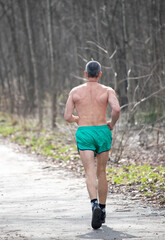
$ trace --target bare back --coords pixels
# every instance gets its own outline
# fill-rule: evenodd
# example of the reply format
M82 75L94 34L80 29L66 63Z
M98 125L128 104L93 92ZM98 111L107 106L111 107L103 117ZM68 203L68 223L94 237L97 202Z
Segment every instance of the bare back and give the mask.
M79 117L79 121L78 125L81 126L93 126L102 125L106 124L106 114L108 102L108 90L109 88L96 82L87 82L87 83L73 89L72 94L74 105L76 110Z

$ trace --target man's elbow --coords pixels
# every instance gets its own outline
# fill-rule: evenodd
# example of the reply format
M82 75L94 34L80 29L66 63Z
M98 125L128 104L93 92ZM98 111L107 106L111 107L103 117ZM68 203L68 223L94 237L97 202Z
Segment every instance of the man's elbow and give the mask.
M115 115L119 117L120 115L120 106L115 106L117 107L113 108L114 114L115 112Z
M64 120L68 122L70 122L71 115L70 117L68 114L64 114Z
M115 110L116 113L120 115L120 107L116 107Z

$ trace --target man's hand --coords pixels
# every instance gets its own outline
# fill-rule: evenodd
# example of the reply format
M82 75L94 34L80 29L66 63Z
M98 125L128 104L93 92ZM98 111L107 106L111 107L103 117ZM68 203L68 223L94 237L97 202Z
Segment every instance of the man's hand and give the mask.
M79 116L76 116L72 114L71 116L67 118L65 116L65 120L70 123L74 123L74 122L78 124L79 122Z
M79 123L79 116L74 116L74 119L77 124Z
M111 121L109 121L108 120L107 125L111 131L112 129L113 131L114 126L114 124L113 126Z

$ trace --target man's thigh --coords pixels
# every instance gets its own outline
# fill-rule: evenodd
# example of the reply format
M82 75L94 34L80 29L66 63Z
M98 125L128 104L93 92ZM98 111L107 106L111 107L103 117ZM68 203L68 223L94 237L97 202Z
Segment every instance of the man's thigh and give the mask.
M88 171L92 171L92 173L95 168L94 156L94 152L90 150L82 150L84 151L79 150L80 154L80 157L84 167L86 174Z
M106 168L107 162L109 158L109 151L105 151L107 152L103 152L99 154L97 154L97 171L102 171L100 170L104 171L106 170Z

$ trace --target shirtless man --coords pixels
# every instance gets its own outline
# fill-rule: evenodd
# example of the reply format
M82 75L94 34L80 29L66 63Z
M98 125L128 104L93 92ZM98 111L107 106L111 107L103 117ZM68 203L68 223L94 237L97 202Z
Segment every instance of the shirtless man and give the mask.
M98 81L102 74L100 62L91 61L87 63L85 70L85 75L87 79L87 83L74 88L70 92L66 105L64 119L70 123L76 122L79 126L76 133L76 137L77 145L83 165L85 170L87 187L92 206L92 220L91 224L94 229L99 229L105 221L106 212L105 214L106 201L108 190L108 185L106 177L106 165L109 158L109 151L111 147L112 136L111 131L114 127L120 115L120 107L114 90L111 88L98 83ZM106 121L107 104L110 104L111 110L111 121ZM95 170L95 155L97 158L97 169ZM75 110L76 108L77 116L73 115L74 108Z

